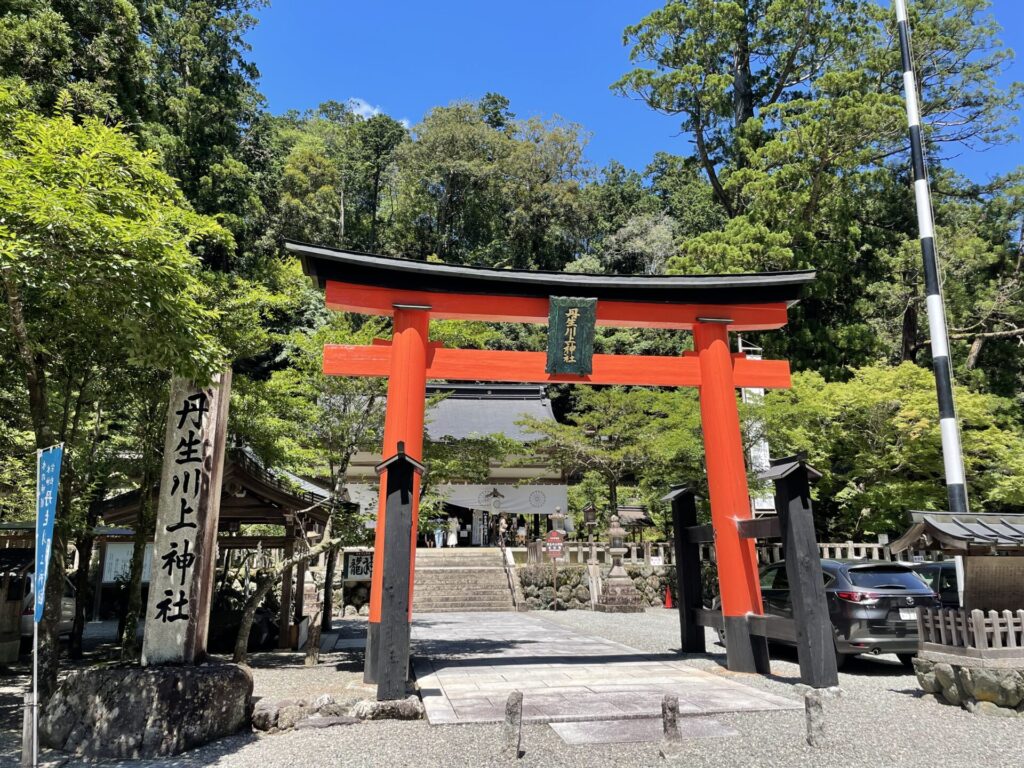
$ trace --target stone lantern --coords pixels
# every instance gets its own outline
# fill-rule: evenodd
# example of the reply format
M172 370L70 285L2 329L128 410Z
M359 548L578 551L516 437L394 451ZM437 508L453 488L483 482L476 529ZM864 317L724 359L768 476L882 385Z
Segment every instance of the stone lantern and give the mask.
M608 577L609 580L620 577L629 578L622 565L622 558L626 551L624 544L625 537L627 532L621 527L618 515L611 515L608 533L610 544L610 552L612 559L612 567Z
M613 564L608 576L603 580L601 595L594 607L596 611L621 613L632 612L643 612L645 603L622 565L622 557L626 550L624 543L626 532L620 525L618 516L613 515L610 520L609 534L611 555Z

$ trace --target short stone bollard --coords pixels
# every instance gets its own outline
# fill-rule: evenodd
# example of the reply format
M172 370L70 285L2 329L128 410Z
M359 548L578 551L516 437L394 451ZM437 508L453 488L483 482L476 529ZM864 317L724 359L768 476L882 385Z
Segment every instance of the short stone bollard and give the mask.
M662 713L663 741L659 753L662 758L671 759L678 757L682 750L682 740L678 724L679 705L677 696L665 695L662 701Z
M30 768L35 764L34 743L33 735L34 733L33 724L35 704L35 692L24 693L22 746L20 764L21 768Z
M501 753L503 757L517 759L522 755L521 746L523 705L523 692L514 690L509 696L506 703Z
M806 727L806 740L808 745L812 747L821 747L824 740L824 713L823 698L820 691L812 690L804 694Z

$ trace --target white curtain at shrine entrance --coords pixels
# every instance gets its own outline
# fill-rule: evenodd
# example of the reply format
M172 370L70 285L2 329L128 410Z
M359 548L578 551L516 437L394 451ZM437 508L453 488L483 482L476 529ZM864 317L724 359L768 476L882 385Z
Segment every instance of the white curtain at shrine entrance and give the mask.
M552 515L557 507L564 514L568 514L567 489L566 485L516 485L515 484L448 484L440 486L436 489L448 504L474 510L487 511L492 517L504 513L512 517L519 515ZM350 500L359 504L364 513L376 515L378 486L366 484L349 484L346 489ZM572 519L568 515L565 520L566 531L573 531Z

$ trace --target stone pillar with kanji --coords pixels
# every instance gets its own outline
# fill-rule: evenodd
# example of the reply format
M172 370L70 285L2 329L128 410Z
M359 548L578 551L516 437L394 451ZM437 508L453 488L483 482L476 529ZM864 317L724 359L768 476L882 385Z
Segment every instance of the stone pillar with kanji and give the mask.
M206 654L207 631L216 555L217 534L231 375L229 370L215 376L211 384L200 386L176 376L172 381L164 447L164 462L161 477L142 659L143 665L190 664L202 661Z

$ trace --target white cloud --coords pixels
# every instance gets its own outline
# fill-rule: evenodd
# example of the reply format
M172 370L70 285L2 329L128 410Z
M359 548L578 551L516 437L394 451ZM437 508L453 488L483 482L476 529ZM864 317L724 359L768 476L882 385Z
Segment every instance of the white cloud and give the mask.
M358 97L348 98L347 104L353 113L365 119L372 117L378 114L382 114L383 110L378 106L372 105L364 99Z

